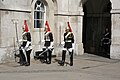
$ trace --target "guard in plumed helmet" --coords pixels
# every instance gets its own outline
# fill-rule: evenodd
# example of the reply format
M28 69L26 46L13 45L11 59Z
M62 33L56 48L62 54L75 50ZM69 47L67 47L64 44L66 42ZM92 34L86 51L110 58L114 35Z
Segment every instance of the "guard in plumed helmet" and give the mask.
M68 21L68 26L65 31L64 36L64 42L63 43L64 47L62 51L62 60L58 62L61 66L64 66L66 55L67 50L68 51L70 56L70 66L73 66L73 55L74 41L74 36L71 28L69 23Z
M24 24L23 28L22 39L19 41L23 43L21 45L20 48L20 65L30 66L30 54L32 50L31 41L31 34L30 34L26 20L24 20Z
M43 50L44 52L47 48L47 50L44 54L44 63L49 64L51 64L51 59L53 47L53 35L51 31L50 32L50 27L48 23L48 22L47 20L45 24L44 35L44 46Z

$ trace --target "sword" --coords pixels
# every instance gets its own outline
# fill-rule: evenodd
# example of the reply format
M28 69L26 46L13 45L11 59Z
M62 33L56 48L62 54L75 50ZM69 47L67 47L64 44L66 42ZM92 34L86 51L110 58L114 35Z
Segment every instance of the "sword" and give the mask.
M22 49L24 56L25 54L26 63L27 61L27 57L25 49L22 47L20 48Z
M50 51L54 48L48 49L50 48L46 48L46 50L45 50L40 54L38 55L40 56L44 53L48 51L49 49Z

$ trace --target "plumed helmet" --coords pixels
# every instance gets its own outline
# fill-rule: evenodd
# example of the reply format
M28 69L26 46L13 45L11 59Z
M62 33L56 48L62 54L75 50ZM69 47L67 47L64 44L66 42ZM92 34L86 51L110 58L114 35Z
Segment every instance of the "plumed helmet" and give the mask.
M45 26L46 29L47 27L48 31L50 31L50 27L48 23L48 21L46 21Z
M72 31L72 30L69 22L67 22L68 26L66 28L67 30L68 28L71 33Z
M26 20L24 20L24 31L27 32L29 31L28 26Z

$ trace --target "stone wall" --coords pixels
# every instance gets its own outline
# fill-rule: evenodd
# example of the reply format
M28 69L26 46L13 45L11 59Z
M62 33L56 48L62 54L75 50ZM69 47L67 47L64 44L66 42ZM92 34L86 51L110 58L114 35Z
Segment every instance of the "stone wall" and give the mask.
M63 46L60 46L62 41L63 41L63 36L65 29L66 26L67 28L67 23L69 20L71 27L72 27L75 38L75 53L76 55L80 55L83 54L83 50L82 37L82 22L81 24L83 15L82 6L78 4L80 4L80 0L74 0L76 1L70 0L58 0L58 13L55 14L55 23L56 29L55 27L56 31L55 29L56 37L55 36L56 41L57 46L58 44L56 51L55 49L55 53L59 53L56 55L61 55L61 53Z
M16 40L17 42L16 33L16 27L14 23L13 25L13 21L16 20L19 22L17 24L18 38L21 39L22 29L23 23L24 25L24 21L26 18L29 28L30 31L32 35L33 53L32 51L31 57L33 57L34 50L35 51L41 49L43 44L38 42L40 41L40 29L34 29L34 10L35 0L31 3L32 0L2 0L4 1L0 1L0 39L0 49L1 53L0 58L0 62L2 59L2 62L8 59L14 59L13 56L14 46L17 46ZM75 53L76 55L80 55L83 54L82 34L82 20L83 15L82 6L78 5L80 4L80 0L45 0L46 9L46 20L48 20L52 32L53 32L55 48L53 54L60 55L61 55L61 50L63 47L64 46L60 46L62 41L63 41L63 34L67 25L68 20L69 21L74 33L75 37ZM43 29L41 29L42 34L41 35L41 41L43 38ZM10 4L11 3L13 4Z
M17 47L18 46L17 42L16 33L16 26L17 28L18 39L21 39L22 29L22 28L24 24L24 20L26 19L29 26L29 28L31 28L30 23L31 19L30 12L31 9L29 0L20 1L16 0L4 0L0 1L0 53L1 53L0 57L0 61L3 62L9 61L10 59L14 59L14 54L13 50L14 52L14 47ZM17 21L17 25L14 24L14 21ZM13 4L10 4L11 3Z
M3 49L4 48L6 52L2 52L7 54L12 51L13 51L12 46L13 48L15 44L15 47L18 46L16 32L16 27L17 27L18 40L19 39L21 39L22 32L22 28L24 24L24 20L27 19L28 21L26 22L31 23L29 22L30 18L29 20L29 14L27 13L16 12L8 11L1 11L1 34L0 39L1 37L1 43L0 48ZM14 23L13 22L14 20L18 22L16 26ZM28 23L30 29L30 27L31 27Z
M0 9L5 9L14 10L18 10L27 11L31 10L31 1L33 0L0 0Z
M112 27L112 38L111 51L110 55L112 59L120 59L120 34L119 36L120 32L120 22L119 24L120 20L120 15L118 12L117 14L115 10L115 13L111 12L113 13L112 16L112 24L113 22Z
M119 36L120 32L120 8L119 4L120 6L119 0L110 0L112 4L112 9L111 13L112 17L111 22L112 20L112 27L111 32L112 30L112 37L111 35L112 41L110 53L110 57L113 59L120 59L120 34Z

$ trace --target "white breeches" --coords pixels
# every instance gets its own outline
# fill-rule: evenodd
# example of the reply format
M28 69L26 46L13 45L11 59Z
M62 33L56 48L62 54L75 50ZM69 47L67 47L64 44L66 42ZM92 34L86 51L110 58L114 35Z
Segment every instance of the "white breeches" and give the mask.
M61 49L67 51L71 52L75 49L71 48L67 49L68 48L65 48Z

